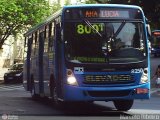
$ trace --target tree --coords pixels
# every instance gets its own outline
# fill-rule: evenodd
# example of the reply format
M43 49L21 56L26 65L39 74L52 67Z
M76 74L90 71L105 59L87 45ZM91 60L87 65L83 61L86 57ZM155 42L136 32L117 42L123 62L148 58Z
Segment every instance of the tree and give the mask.
M47 1L43 0L12 0L8 2L8 0L0 0L0 49L1 49L3 44L7 38L11 35L12 35L16 36L18 32L19 33L31 26L34 25L39 22L43 19L50 14L50 9L49 4Z
M88 4L99 3L105 4L103 3L108 3L112 0L95 0L89 1L91 0L86 0L87 5Z
M146 16L149 20L151 23L150 23L152 27L152 29L160 29L160 1L158 0L150 0L152 1L148 0L141 0L137 5L141 6L143 9Z

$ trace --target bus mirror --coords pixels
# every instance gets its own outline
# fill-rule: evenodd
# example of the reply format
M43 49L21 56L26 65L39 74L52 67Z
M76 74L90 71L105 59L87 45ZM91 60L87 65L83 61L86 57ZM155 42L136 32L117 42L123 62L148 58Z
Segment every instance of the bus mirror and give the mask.
M151 32L150 25L149 26L150 21L146 18L145 17L146 23L147 34L150 41L151 36Z
M150 25L148 23L146 27L147 27L147 34L150 39L151 37L151 32Z

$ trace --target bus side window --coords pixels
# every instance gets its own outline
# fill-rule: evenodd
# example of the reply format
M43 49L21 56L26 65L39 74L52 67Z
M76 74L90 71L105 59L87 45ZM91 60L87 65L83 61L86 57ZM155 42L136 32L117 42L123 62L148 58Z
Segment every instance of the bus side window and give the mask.
M34 33L33 35L33 39L31 49L32 49L31 53L31 57L35 56L36 47L35 43L36 45L37 33Z
M39 39L39 31L37 31L36 34L35 43L34 47L35 47L34 55L37 56L38 55L38 51Z
M47 25L45 28L45 32L44 35L45 33L44 38L44 53L47 53L48 51L48 47L49 35L48 36L49 32L49 27Z
M27 58L31 59L30 58L32 53L32 48L33 36L32 37L28 37L28 41L27 46L28 46L27 51Z
M53 51L53 47L54 39L54 34L55 30L54 26L54 22L53 22L49 24L49 32L48 30L49 34L48 47L48 51L51 52Z
M39 49L38 47L39 51L39 53L40 55L43 51L44 53L44 47L45 35L45 31L41 31L39 35Z

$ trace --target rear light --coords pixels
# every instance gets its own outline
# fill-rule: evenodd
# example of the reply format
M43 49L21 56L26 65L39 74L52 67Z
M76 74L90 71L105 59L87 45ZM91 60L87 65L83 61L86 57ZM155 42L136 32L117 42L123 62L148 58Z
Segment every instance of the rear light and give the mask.
M145 88L137 88L136 91L137 94L144 94L149 93L149 89Z

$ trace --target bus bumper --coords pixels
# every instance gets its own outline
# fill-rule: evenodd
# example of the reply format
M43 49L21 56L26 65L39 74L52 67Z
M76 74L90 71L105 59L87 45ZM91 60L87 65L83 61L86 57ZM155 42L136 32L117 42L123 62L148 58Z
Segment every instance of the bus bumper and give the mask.
M65 85L64 97L64 101L110 101L118 99L149 99L150 97L150 93L149 84L143 84L141 85L134 86L130 86L112 87L83 87L73 86Z

